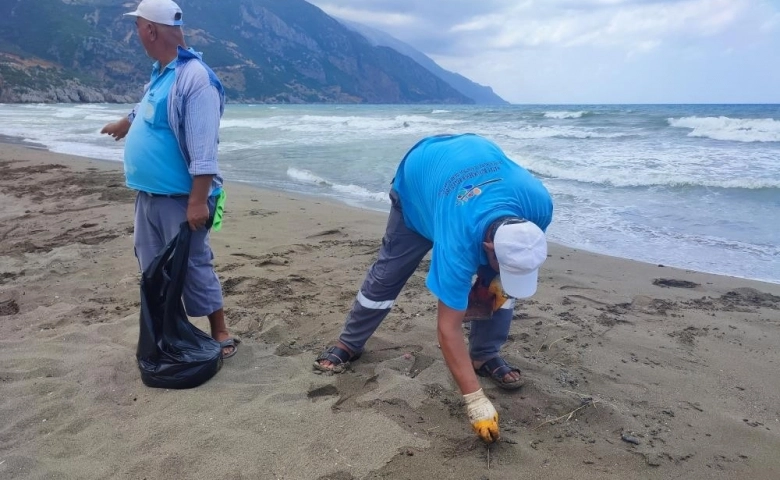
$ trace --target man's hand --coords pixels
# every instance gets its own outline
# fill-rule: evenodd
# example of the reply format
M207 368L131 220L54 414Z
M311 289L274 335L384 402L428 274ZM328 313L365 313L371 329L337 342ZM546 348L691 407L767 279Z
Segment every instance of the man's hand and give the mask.
M442 353L446 363L456 382L461 392L473 392L464 395L469 418L472 427L479 437L487 443L492 443L498 439L499 435L497 412L480 387L464 341L462 326L464 311L452 309L439 299L437 321L437 331Z
M482 388L475 392L464 395L464 398L470 422L475 433L485 442L489 444L497 441L499 437L498 414L493 405L484 394Z
M123 118L118 121L110 123L104 126L100 133L102 134L106 134L112 137L117 141L123 139L127 134L131 125L130 121L126 118Z
M210 217L210 211L208 205L210 187L212 183L213 175L198 175L193 177L193 182L191 191L189 196L187 212L187 220L192 231L194 231L205 226Z
M190 201L187 208L187 221L189 224L191 230L194 231L200 228L204 227L209 218L210 214L207 202L197 203Z

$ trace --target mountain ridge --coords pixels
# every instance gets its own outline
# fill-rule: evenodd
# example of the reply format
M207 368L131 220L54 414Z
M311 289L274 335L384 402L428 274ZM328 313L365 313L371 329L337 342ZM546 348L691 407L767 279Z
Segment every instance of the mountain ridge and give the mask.
M340 22L349 28L364 36L368 41L377 46L387 46L409 57L463 94L472 99L478 104L495 105L506 105L510 103L494 93L491 87L478 84L457 73L446 70L429 57L413 47L387 33L356 22L334 17Z
M204 60L222 79L230 102L251 103L286 103L471 104L475 101L410 57L388 46L376 44L303 0L178 0L184 14L185 38L189 46L204 53ZM152 61L145 55L135 32L135 24L122 14L133 9L137 2L116 0L3 0L0 4L0 102L136 102L148 77Z

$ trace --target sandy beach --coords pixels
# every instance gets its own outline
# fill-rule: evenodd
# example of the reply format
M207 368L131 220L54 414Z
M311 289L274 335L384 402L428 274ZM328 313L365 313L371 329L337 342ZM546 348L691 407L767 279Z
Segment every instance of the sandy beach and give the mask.
M228 325L244 342L213 379L195 390L152 390L141 383L134 355L138 335L139 275L132 249L133 193L125 188L120 164L56 154L9 141L0 144L0 326L0 478L7 479L365 479L780 479L780 285L645 264L552 245L536 297L519 305L504 355L522 368L528 382L519 392L505 393L483 379L483 386L499 410L502 440L488 449L471 433L459 395L436 345L435 300L424 287L425 268L415 273L389 316L350 371L331 376L312 373L312 359L338 336L345 314L380 243L386 216L317 199L229 183L224 228L211 236L223 288ZM205 317L192 321L206 329Z

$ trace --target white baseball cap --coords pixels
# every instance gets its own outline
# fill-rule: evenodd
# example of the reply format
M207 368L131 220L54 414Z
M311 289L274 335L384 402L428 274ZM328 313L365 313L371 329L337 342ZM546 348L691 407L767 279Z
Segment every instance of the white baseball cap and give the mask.
M180 26L183 24L182 17L182 10L173 0L142 0L135 11L123 14L126 16L140 17L154 23L172 26Z
M501 283L505 292L509 295L516 298L529 298L536 292L537 286L539 269L547 257L547 243L545 234L539 227L530 221L518 219L515 223L505 223L497 228L493 240L496 257L499 264Z

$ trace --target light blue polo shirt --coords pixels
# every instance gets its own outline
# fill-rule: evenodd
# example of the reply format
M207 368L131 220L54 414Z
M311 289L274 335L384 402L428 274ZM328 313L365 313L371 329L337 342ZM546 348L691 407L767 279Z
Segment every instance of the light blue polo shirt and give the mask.
M124 164L127 186L132 189L157 194L189 194L192 187L192 178L175 136L169 125L168 110L168 100L170 91L174 81L176 59L160 71L159 62L155 64L152 74L150 86L142 100L136 117L126 137L124 156Z
M458 310L466 310L472 278L480 265L489 265L482 245L486 230L498 217L515 216L525 218L545 230L552 220L553 205L551 197L542 183L529 172L507 157L496 144L478 135L464 134L431 137L424 139L412 148L398 168L393 185L399 196L406 226L433 242L432 260L426 283L431 292L449 307Z

